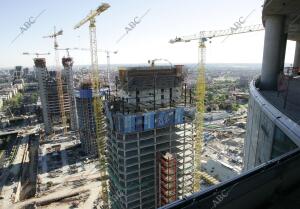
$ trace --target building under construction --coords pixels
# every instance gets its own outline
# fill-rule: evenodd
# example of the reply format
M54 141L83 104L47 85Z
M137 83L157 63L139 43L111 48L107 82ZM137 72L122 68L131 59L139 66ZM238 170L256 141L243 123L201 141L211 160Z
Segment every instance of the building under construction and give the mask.
M41 100L43 112L43 117L46 134L50 134L54 131L54 126L61 125L61 115L60 111L58 91L56 75L56 71L49 71L46 66L46 61L43 57L34 59L35 67L39 85L39 93ZM72 66L73 64L72 58L63 58L62 61L64 68L62 72L62 82L64 109L67 119L67 121L71 130L76 130L77 126L76 112L74 95L73 92L74 85L73 80Z
M80 84L79 90L78 88L75 92L75 96L77 109L79 130L81 145L85 154L95 156L98 152L96 139L97 139L96 131L95 116L93 104L93 100L94 100L96 96L101 96L98 94L96 95L95 91L93 91L92 85L91 81L85 81Z
M184 84L184 79L183 66L167 67L159 66L152 66L150 67L144 67L130 68L119 70L119 77L116 90L108 94L108 98L104 104L107 121L107 132L108 136L107 147L108 168L110 183L110 200L112 208L130 209L145 208L156 208L171 202L193 192L194 158L193 148L194 138L194 128L193 121L196 109L192 107L192 91L186 88Z

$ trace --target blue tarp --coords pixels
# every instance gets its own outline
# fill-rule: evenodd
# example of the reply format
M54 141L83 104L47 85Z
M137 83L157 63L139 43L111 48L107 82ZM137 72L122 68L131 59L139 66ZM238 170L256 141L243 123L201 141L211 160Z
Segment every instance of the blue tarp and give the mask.
M114 121L115 129L119 132L123 133L124 131L124 118L122 114L118 114L113 117Z
M178 108L176 108L175 113L175 124L180 124L184 123L184 116L183 118L184 114L184 108L182 107Z
M184 108L184 115L192 118L193 120L195 118L196 112L196 108L194 107L192 108Z
M165 111L157 112L156 117L156 127L160 128L172 125L173 123L174 125L174 110L167 110Z
M128 133L144 131L151 130L155 128L161 128L169 126L176 124L180 124L184 123L184 117L186 110L182 107L178 107L180 108L166 110L157 112L150 112L138 115L124 115L120 113L119 113L113 117L114 125L116 130L121 133ZM107 105L104 109L108 109ZM109 115L106 116L109 117Z
M135 119L135 130L138 131L143 131L143 117L145 116L141 115L137 115Z
M144 116L144 130L150 130L155 128L155 122L154 124L155 118L155 112L148 112L150 113L145 113Z
M124 119L124 133L128 133L135 132L135 115L127 115L129 116L125 116Z
M83 89L79 90L80 94L80 98L89 99L87 98L92 98L92 93L93 95L92 89Z

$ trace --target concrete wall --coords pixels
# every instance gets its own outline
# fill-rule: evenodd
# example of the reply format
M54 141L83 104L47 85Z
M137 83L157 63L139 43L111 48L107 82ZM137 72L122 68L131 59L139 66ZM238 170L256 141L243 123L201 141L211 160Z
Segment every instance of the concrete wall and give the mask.
M254 86L253 81L250 85L250 96L248 110L247 129L244 150L244 171L246 171L262 164L270 160L271 160L271 155L275 128L278 127L285 134L296 144L300 147L300 128L298 124L297 124L282 113L266 100Z
M250 91L250 98L248 106L248 110L247 129L244 149L244 170L248 170L253 168L271 159L271 152L273 141L273 136L275 124L272 121L264 112L262 108L262 105L259 99Z
M222 182L229 180L239 175L239 172L233 168L228 165L224 164L219 161L213 160L214 159L209 159L207 162L202 164L202 167L206 170L208 174L214 177Z
M38 82L39 86L39 93L42 105L43 121L44 121L45 131L48 135L49 134L52 132L52 126L47 103L48 105L47 91L46 87L47 83L45 79L47 76L47 69L39 66L40 67L36 67L35 69L37 73Z
M37 174L38 156L39 138L40 137L35 135L31 135L29 136L28 149L28 156L27 162L22 165L21 184L20 200L23 200L28 199L34 197L36 193L37 179Z

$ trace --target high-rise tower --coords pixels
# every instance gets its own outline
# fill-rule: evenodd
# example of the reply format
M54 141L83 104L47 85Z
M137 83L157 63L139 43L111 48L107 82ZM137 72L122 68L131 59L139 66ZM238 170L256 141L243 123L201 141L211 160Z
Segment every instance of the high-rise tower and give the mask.
M80 84L79 90L78 88L75 93L75 94L78 118L79 132L80 137L81 145L85 154L92 156L96 156L98 153L96 137L96 127L94 114L93 101L97 95L96 94L92 87L92 85L91 81L85 81Z
M194 127L192 122L194 117L194 108L191 107L191 94L184 84L184 79L183 66L167 67L160 67L153 66L149 67L135 67L119 70L119 82L117 82L118 87L114 96L109 94L109 98L105 104L105 110L108 123L107 124L108 139L107 144L108 166L110 185L110 199L112 208L126 208L130 209L141 208L156 208L160 206L192 193L193 189L193 141Z
M50 134L54 131L54 126L61 126L61 119L59 105L59 101L57 89L56 71L49 71L46 66L46 60L43 58L35 58L34 60L35 66L35 70L37 75L39 87L39 93L41 100L43 112L43 117L46 134ZM63 70L62 75L64 102L64 107L68 122L71 129L75 130L76 118L74 119L73 114L76 114L75 109L71 109L75 106L72 92L74 87L73 86L72 78L71 65L67 64L67 62L64 57L63 62L65 65L65 70Z

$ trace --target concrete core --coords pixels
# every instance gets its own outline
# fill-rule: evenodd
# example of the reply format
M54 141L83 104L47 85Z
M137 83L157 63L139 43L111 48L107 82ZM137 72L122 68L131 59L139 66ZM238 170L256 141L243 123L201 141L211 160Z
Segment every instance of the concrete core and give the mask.
M285 27L285 16L275 15L273 16L267 16L265 23L265 37L264 48L262 68L261 83L260 88L266 90L275 90L277 87L277 78L280 71L283 70L283 65L285 57L285 53L287 38L287 36L284 31Z

